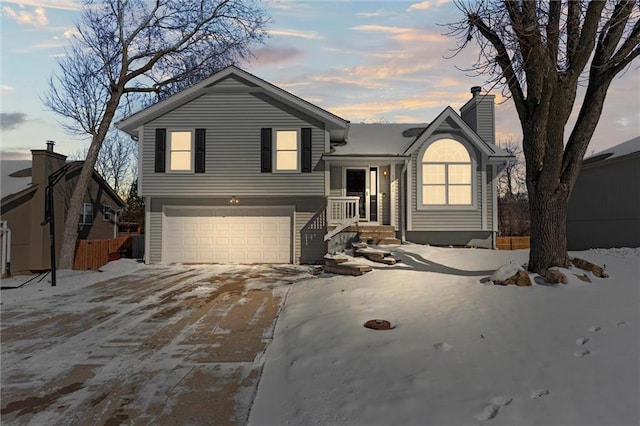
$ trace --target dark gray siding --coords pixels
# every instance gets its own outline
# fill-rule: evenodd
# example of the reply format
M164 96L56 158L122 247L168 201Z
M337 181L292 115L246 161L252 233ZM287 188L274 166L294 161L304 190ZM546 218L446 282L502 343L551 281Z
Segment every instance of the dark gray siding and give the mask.
M261 93L251 93L246 90L227 91L241 84L230 78L216 85L215 92L210 92L146 124L141 138L142 150L142 195L147 196L165 196L169 195L184 196L246 196L277 195L283 196L304 195L324 195L324 173L320 159L324 151L325 135L323 124ZM273 128L293 128L312 127L312 173L260 173L260 128ZM206 128L206 172L201 174L154 173L154 142L156 128L179 129Z
M323 239L326 232L325 205L326 201L325 197L276 197L272 198L240 198L240 208L250 206L295 206L294 241L294 263L319 263L326 253L326 244ZM148 256L149 263L157 263L162 261L162 207L167 205L182 206L229 206L229 198L152 198L150 214L150 244Z
M598 164L585 165L575 185L570 199L567 217L567 229L568 249L573 250L582 250L591 248L636 247L640 246L640 154L631 154L630 156L602 161Z

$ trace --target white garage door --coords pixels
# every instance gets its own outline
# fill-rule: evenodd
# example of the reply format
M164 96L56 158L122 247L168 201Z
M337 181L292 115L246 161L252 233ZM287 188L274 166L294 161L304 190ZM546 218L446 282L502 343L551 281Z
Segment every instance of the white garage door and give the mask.
M292 209L263 207L257 208L219 208L197 207L165 207L163 221L163 262L168 263L176 262L187 263L291 263L291 233Z

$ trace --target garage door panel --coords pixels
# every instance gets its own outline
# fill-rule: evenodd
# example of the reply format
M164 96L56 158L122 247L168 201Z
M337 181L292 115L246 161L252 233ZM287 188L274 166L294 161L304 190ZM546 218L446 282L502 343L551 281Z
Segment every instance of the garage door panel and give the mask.
M163 240L163 261L168 262L201 263L291 263L291 215L281 208L266 208L254 209L246 208L235 210L239 214L234 216L234 209L205 208L201 209L177 208L165 208Z

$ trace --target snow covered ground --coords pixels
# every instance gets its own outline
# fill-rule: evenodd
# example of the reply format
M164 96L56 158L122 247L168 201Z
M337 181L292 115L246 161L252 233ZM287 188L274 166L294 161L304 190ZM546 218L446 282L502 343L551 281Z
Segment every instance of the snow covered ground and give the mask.
M580 270L567 271L568 285L540 285L539 276L532 287L496 286L483 282L496 268L511 261L521 264L527 261L528 251L496 251L407 245L395 250L403 262L393 266L377 265L377 269L361 277L328 276L295 284L277 321L275 339L267 349L265 365L249 420L251 425L325 425L342 424L365 425L640 425L640 249L594 250L572 254L600 265L605 264L610 277L604 280L588 274L592 283L581 282L573 274ZM375 331L363 327L364 321L377 318L390 320L397 328L387 331Z
M274 341L248 366L264 369L249 420L251 425L417 425L639 425L640 417L640 249L592 250L573 254L605 267L611 278L581 282L573 274L579 270L564 271L570 279L568 285L539 285L539 276L532 287L492 286L485 279L501 265L526 263L528 252L441 248L407 244L394 250L404 262L391 266L375 264L376 270L360 277L326 275L276 287L280 295L289 290L276 326ZM108 309L123 310L121 330L115 334L153 335L155 327L171 327L188 316L183 295L176 295L172 303L184 307L171 322L143 321L166 308L156 301L176 291L166 286L141 303L129 300L127 283L147 274L167 274L165 280L177 280L172 273L188 274L187 285L207 281L204 299L224 283L209 282L211 276L234 276L247 268L238 266L171 266L171 275L157 265L142 265L128 259L105 265L103 273L60 271L56 288L35 280L18 289L2 290L0 298L2 313L19 308L33 313L33 321L55 309L59 314L97 304L95 283L110 280L118 296ZM98 364L94 356L108 350L108 339L100 337L101 326L72 337L55 337L50 348L21 362L20 369L30 364L34 382L48 383L38 389L46 393L56 377L64 374L69 352L80 365ZM147 362L139 365L125 357L132 349L121 349L113 363L126 371L123 380L128 383L146 371L140 365L159 365L155 394L179 395L186 385L174 386L161 375L178 376L184 370L178 358L160 362L165 350L154 350ZM65 407L92 407L86 402L89 389L102 394L112 380L107 367L95 370L96 376L77 392L64 396ZM72 418L57 409L63 399L30 419L49 417L55 423ZM365 321L378 318L390 320L396 329L377 332L363 327ZM3 334L3 385L11 376L10 360L6 357L11 348ZM130 403L128 414L133 423L146 421L144 406ZM2 286L15 287L24 281L24 277L2 280ZM143 402L152 397L143 393L151 387L140 386ZM134 309L133 305L149 303L149 310ZM124 312L144 312L131 320ZM117 392L112 392L114 409L118 408ZM202 287L196 286L189 294L197 295ZM216 350L217 340L206 351ZM50 356L60 353L59 362ZM91 362L80 356L86 352ZM201 391L193 397L203 399Z

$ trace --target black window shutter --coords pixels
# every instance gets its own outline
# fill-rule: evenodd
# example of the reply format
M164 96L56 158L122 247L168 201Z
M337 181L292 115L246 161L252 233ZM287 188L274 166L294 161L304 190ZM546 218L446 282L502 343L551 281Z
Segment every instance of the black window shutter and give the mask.
M205 141L206 129L195 129L195 173L205 173Z
M270 173L272 170L272 128L261 128L261 172L266 173Z
M301 172L308 173L312 172L312 128L302 128L301 135L302 144L301 157Z
M160 173L165 172L166 154L166 128L157 128L155 134L155 171Z

